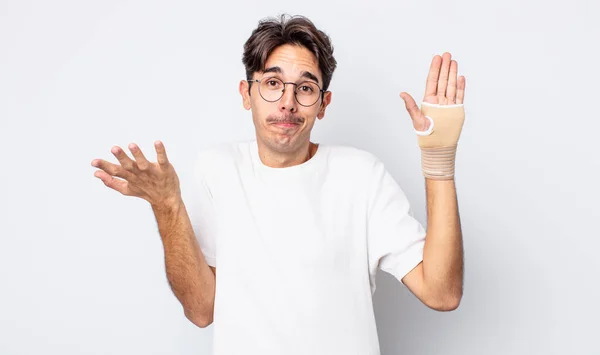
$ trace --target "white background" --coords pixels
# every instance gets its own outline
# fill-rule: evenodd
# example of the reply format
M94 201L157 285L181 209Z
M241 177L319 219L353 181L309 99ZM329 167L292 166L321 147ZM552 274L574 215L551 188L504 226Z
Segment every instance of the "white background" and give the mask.
M324 120L315 124L313 141L349 144L378 154L407 193L418 220L425 222L425 193L416 138L398 93L407 91L420 101L432 55L450 51L467 79L466 119L457 156L457 184L466 252L465 294L459 310L442 314L423 307L398 281L386 274L380 275L375 304L382 354L600 354L597 322L600 317L599 204L599 73L600 7L597 1L475 1L262 1L258 4L247 1L42 1L2 0L0 8L0 354L210 354L213 326L201 330L186 320L166 281L161 244L153 214L146 201L118 194L93 176L92 159L101 158L116 162L109 149L136 141L148 157L157 160L151 143L161 139L187 193L195 151L214 143L254 137L250 113L242 109L237 83L245 77L241 57L243 44L261 18L286 13L306 15L331 36L339 65L332 82L333 100Z

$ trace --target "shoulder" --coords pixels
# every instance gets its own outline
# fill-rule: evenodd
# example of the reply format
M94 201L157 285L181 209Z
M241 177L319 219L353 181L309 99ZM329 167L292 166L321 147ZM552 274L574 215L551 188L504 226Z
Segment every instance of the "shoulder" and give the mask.
M346 145L328 145L329 155L328 163L336 167L347 169L356 172L370 173L375 169L383 165L380 159L375 154L364 149Z
M384 191L391 191L399 188L398 184L388 169L388 167L383 160L370 151L350 146L330 146L330 157L328 163L337 181L348 181L355 188L362 186L367 194L370 195L381 193L383 188Z

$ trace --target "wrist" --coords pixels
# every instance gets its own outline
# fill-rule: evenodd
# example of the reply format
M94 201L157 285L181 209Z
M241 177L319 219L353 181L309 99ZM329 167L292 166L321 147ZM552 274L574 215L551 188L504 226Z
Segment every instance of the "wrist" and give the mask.
M436 180L450 180L454 179L455 169L456 145L453 146L429 148L421 147L421 159L422 173L427 179Z
M183 201L180 196L172 196L170 197L164 198L158 201L154 201L150 202L152 209L156 212L171 212L178 211L181 207L183 205Z

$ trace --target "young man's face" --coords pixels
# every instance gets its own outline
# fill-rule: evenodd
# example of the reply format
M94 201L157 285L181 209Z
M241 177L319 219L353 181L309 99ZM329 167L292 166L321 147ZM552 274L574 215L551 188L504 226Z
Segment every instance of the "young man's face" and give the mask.
M248 82L243 80L240 84L240 93L243 98L243 104L246 109L251 109L256 132L257 138L271 150L281 153L292 153L308 145L311 130L316 118L323 119L325 110L331 99L331 92L326 92L324 98L319 91L317 101L312 105L307 107L302 105L296 100L294 92L298 90L298 98L305 105L310 105L313 101L308 99L309 86L286 84L283 94L279 100L272 102L265 101L259 92L259 83L253 81L248 94ZM268 58L265 64L265 72L254 72L253 79L262 81L272 88L276 88L280 84L276 81L267 81L266 79L274 78L279 79L283 82L290 82L298 84L309 81L323 87L323 81L316 57L304 47L295 45L282 45L274 50ZM270 94L265 90L263 85L262 93L267 99L276 98L281 90L272 89Z

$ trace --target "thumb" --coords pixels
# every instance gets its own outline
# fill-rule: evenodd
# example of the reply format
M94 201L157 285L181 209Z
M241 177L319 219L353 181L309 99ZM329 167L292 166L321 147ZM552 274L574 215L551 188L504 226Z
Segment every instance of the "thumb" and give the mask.
M427 131L431 123L423 114L412 97L412 96L405 92L400 93L400 97L404 100L406 109L408 112L412 120L414 128L418 131Z

